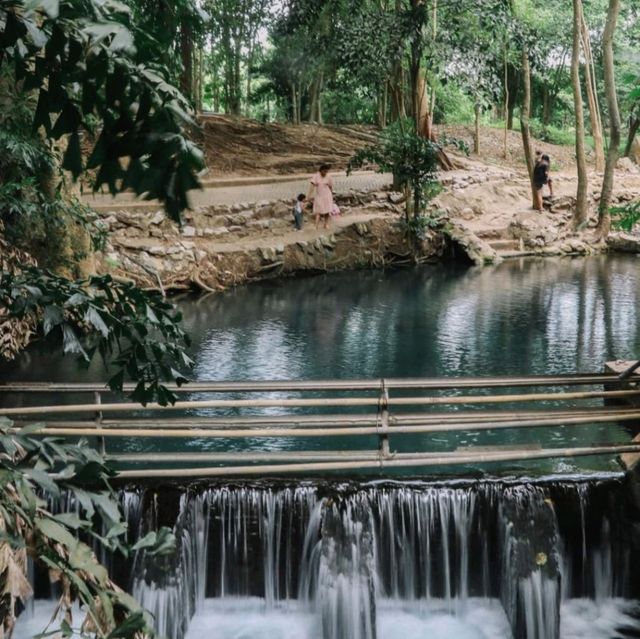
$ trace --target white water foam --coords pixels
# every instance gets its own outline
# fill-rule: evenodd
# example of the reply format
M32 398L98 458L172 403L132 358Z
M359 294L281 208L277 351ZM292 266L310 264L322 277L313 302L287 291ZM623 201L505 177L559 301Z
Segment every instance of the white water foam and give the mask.
M61 618L59 614L52 622L52 617L56 609L57 601L47 600L35 600L31 609L22 613L18 618L14 630L13 639L30 639L46 631L51 632L60 628ZM78 630L85 618L85 615L78 605L74 605L72 609L73 620L72 627ZM80 637L80 633L74 633L73 638Z
M618 637L621 633L616 630L625 626L638 628L638 620L628 615L633 609L637 609L638 603L623 599L613 598L599 602L589 599L570 599L563 602L561 606L560 629L561 639L609 639L613 637Z
M377 638L382 639L457 639L511 639L511 632L505 613L497 600L470 599L467 614L456 618L447 612L449 607L447 602L435 600L408 603L395 600L381 600L377 606ZM322 639L321 617L292 601L281 602L277 608L267 608L264 599L255 598L206 599L202 611L196 614L191 623L186 639Z

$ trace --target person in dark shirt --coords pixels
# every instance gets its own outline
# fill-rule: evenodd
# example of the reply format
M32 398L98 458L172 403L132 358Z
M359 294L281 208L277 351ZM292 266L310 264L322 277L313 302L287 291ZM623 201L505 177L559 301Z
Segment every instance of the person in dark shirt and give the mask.
M545 185L549 185L550 196L553 197L553 191L552 180L549 175L550 165L550 159L548 155L542 154L534 167L533 178L536 195L535 209L541 211L543 208L543 188Z

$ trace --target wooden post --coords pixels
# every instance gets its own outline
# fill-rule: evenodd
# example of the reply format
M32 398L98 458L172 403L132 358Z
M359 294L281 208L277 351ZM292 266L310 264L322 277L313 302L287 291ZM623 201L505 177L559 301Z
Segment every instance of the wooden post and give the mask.
M95 414L95 420L96 428L99 429L104 426L102 423L103 419L103 414L101 410L97 410ZM106 440L104 436L101 436L99 439L101 454L104 455L106 454ZM99 406L102 404L101 399L101 393L95 390L94 395L96 405Z
M390 457L389 439L388 435L389 419L389 398L388 391L386 387L384 379L381 379L381 393L379 401L379 406L380 424L381 428L379 436L379 451L381 459Z

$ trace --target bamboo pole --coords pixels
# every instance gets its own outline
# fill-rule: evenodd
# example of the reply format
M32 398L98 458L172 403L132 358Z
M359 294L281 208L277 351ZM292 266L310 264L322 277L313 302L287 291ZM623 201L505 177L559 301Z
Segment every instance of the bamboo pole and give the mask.
M189 418L177 420L157 420L153 419L141 420L132 419L117 421L105 420L101 423L103 427L115 430L139 428L159 431L165 429L192 429L205 428L209 430L238 428L240 426L250 426L254 428L264 428L283 426L293 429L322 428L327 430L346 427L375 426L378 422L375 416L354 418L347 415L313 416L308 420L303 416L283 415L266 419L257 418L253 419L215 418ZM595 417L608 417L611 421L635 419L639 409L625 408L613 409L591 408L587 410L567 410L563 409L550 411L539 410L501 413L476 411L465 413L447 412L389 415L389 423L392 429L405 425L417 425L457 423L501 423L507 421L548 419L552 417L560 421L570 418L586 417L590 422ZM83 429L95 427L95 421L72 421L56 420L43 423L48 428ZM16 428L32 422L16 422Z
M470 388L518 387L535 386L596 385L615 383L620 381L615 373L587 373L574 375L540 376L424 378L397 378L385 379L386 387L390 390L413 389L429 389L440 390ZM210 381L202 382L190 382L179 387L172 384L166 384L174 393L223 392L318 391L354 391L361 390L379 391L381 380L360 379L352 380L324 380L270 380L219 382ZM0 392L77 393L101 391L107 393L113 392L104 384L99 383L27 382L9 382L0 385ZM122 390L129 392L135 388L135 384L125 383ZM627 381L640 382L640 374Z
M100 409L103 413L112 412L127 412L145 410L177 411L195 409L233 408L301 407L352 406L377 406L379 397L339 397L335 398L258 399L232 400L212 400L177 402L173 405L161 406L155 403L142 407L137 403L102 404ZM578 400L600 398L627 398L640 396L640 390L623 390L621 391L597 391L554 393L536 393L505 395L481 396L476 395L449 397L397 397L388 399L389 406L430 405L458 405L516 403L538 401ZM96 412L95 404L72 404L66 405L4 408L0 408L0 416L25 415L50 415L55 414Z
M159 431L152 429L132 429L122 428L117 430L94 427L90 428L53 428L45 426L31 434L62 436L86 436L160 438L202 438L225 439L277 437L287 437L291 438L380 435L419 434L509 429L520 428L576 425L640 420L640 410L613 417L609 415L600 416L588 415L580 417L573 417L506 421L502 422L454 423L415 425L371 426L358 427L293 429L284 427L276 428L227 430L203 429L167 429Z
M397 454L389 459L347 461L276 464L248 466L194 468L180 469L160 469L128 470L120 472L118 477L124 479L161 477L174 479L200 477L252 476L256 475L302 473L325 471L348 471L393 468L430 467L453 465L493 463L515 461L529 461L545 459L606 455L619 455L623 453L640 453L640 444L626 444L579 448L566 448L531 450L517 450L498 452L465 454L457 453L442 453L437 457L432 455Z

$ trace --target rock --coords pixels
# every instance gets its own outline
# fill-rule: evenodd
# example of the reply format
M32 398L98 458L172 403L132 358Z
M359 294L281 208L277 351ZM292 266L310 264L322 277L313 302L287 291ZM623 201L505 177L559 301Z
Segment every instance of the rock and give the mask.
M147 220L139 214L134 212L122 210L115 213L116 220L122 224L129 227L134 227L144 231L146 231L149 224Z
M474 219L475 215L475 214L472 208L468 207L466 207L460 211L460 217L465 220L470 220Z
M403 203L407 200L406 199L404 194L399 192L392 192L388 194L388 200L393 204L399 204Z
M269 229L271 226L273 220L265 219L259 220L253 220L247 223L247 228L254 228Z
M165 214L163 210L158 210L151 218L149 221L149 224L154 225L158 225L162 223L163 222L165 218Z
M276 257L276 251L272 248L267 247L259 249L259 252L261 257L264 262L273 262Z
M147 248L147 252L152 255L161 256L167 255L167 251L165 247L161 245L155 245L157 246L152 246Z
M465 252L473 263L480 266L487 264L497 264L503 260L491 246L460 223L450 222L445 227L444 231L447 236Z
M536 240L541 239L544 244L549 244L556 239L556 229L550 224L548 219L540 213L535 211L519 212L509 226L508 230L511 237L522 240L527 245L535 245Z
M607 239L607 244L609 248L615 251L634 253L640 253L640 236L638 235L622 232L616 232L609 235Z
M196 231L195 227L191 226L184 226L182 230L182 234L186 237L192 237L196 236Z
M195 243L190 241L184 241L179 244L186 250L191 250L195 248Z
M335 245L335 236L333 235L331 236L323 236L320 238L321 246L319 248L323 247L329 249L333 249Z
M216 228L207 227L203 229L204 236L209 237L217 237L225 235L229 233L229 229L226 227L220 226L222 227L214 227Z
M364 223L356 223L355 225L355 229L359 236L364 236L367 234L369 230L366 224Z
M619 170L631 173L638 173L638 168L630 158L626 157L621 157L618 161L616 165L616 169Z
M283 254L285 249L284 245L283 244L279 244L275 246L274 249L277 254Z

